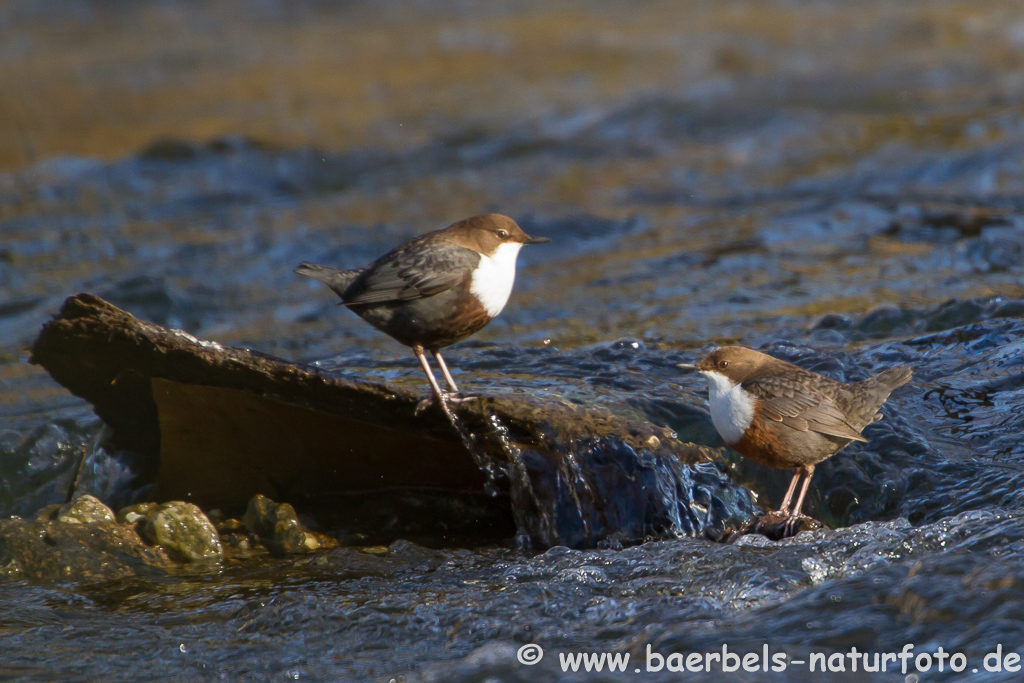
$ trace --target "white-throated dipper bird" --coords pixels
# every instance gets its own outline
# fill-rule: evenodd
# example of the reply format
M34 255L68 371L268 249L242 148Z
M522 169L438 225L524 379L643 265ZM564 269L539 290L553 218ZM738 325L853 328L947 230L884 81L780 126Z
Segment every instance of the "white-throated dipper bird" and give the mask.
M447 409L445 401L450 396L442 391L431 370L425 351L433 354L452 392L458 394L458 389L439 351L466 338L480 330L502 311L512 290L518 253L523 245L547 243L550 239L529 236L509 217L498 214L483 214L458 221L443 229L428 233L403 243L365 267L353 270L342 270L307 262L301 263L294 272L323 282L341 298L342 303L374 327L413 349L430 383L434 397Z
M784 514L791 518L801 516L802 505L816 464L832 456L853 441L868 441L860 435L864 427L882 417L878 411L893 390L911 381L912 369L905 366L894 367L863 381L849 384L836 381L765 354L740 346L719 347L697 364L681 364L680 368L699 371L707 379L709 386L709 404L713 424L727 445L753 461L773 468L795 468L794 475L777 514ZM801 474L807 475L795 504L789 511L789 505Z

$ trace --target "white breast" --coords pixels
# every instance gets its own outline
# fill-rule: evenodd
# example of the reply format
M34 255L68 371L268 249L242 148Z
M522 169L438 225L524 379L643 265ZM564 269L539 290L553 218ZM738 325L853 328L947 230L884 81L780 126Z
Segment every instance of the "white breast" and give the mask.
M725 442L731 445L739 441L751 423L754 415L754 400L742 387L720 373L714 372L702 372L709 384L709 404L713 424Z
M473 273L470 290L478 298L490 317L495 317L502 311L509 298L513 287L515 276L516 258L523 244L517 243L505 243L500 245L490 257L481 254L481 261Z

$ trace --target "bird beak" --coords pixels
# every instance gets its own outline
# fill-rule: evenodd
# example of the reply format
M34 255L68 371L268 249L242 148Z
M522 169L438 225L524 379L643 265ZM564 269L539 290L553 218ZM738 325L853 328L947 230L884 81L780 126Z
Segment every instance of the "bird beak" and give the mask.
M686 363L678 364L677 363L676 367L684 370L691 371L695 371L700 370L696 364Z
M545 237L531 237L527 236L525 240L523 240L523 244L528 245L540 244L549 243L551 240Z

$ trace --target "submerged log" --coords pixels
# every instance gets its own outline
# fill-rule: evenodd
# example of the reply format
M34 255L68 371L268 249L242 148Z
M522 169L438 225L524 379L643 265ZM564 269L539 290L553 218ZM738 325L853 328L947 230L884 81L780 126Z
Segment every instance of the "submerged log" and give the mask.
M684 534L720 538L750 521L756 511L750 494L710 466L716 451L677 441L669 430L602 412L541 403L529 398L488 397L459 404L455 409L461 435L436 406L416 414L419 396L405 389L375 382L356 382L245 349L227 347L140 320L91 294L69 297L59 314L44 326L32 348L31 362L42 365L58 382L93 405L97 414L111 427L119 445L143 456L151 465L157 500L186 499L204 507L241 508L256 493L291 502L338 494L375 495L382 491L419 490L456 494L502 493L493 499L513 516L519 532L538 545L588 546L599 542Z

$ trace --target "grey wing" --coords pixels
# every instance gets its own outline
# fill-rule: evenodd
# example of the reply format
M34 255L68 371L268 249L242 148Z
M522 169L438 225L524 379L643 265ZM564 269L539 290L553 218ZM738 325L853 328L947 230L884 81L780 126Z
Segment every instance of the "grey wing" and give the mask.
M471 276L480 259L479 254L473 250L451 245L439 245L431 247L410 249L399 248L382 257L363 272L346 291L343 300L346 305L409 300L430 296L449 289Z
M833 400L824 394L783 376L769 376L748 380L742 383L743 388L759 398L763 417L786 425L799 431L813 431L829 435L864 442L868 441L859 432L848 423L846 414Z

